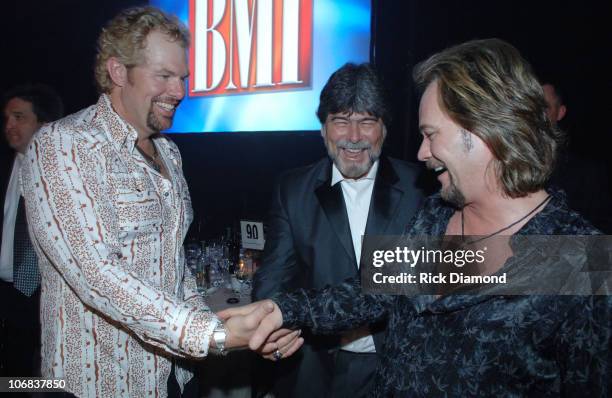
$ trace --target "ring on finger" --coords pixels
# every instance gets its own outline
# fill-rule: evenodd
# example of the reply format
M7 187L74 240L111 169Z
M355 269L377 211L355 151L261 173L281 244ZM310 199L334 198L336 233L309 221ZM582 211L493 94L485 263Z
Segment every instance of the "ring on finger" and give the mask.
M278 349L276 349L273 354L273 358L277 361L281 360L283 356L283 353Z

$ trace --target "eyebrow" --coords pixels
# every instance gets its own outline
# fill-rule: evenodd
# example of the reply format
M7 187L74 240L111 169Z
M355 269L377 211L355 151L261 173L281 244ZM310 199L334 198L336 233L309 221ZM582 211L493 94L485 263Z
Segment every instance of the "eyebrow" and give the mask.
M430 130L437 130L437 127L427 124L422 124L420 125L419 126L419 130L421 134L424 134L424 131L429 129Z
M358 122L367 121L378 121L379 118L378 118L371 116L367 116L362 118L356 119L351 119L350 117L338 115L336 116L332 116L331 120L354 120Z
M163 73L173 75L173 76L177 75L176 73L166 68L162 68L159 72L159 73ZM187 74L182 76L181 75L181 79L185 79L189 77L190 76L190 72L187 72Z

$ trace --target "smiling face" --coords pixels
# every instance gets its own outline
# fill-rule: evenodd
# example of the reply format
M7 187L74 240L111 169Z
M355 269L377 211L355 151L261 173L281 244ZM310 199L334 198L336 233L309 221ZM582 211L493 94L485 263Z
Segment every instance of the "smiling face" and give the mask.
M477 136L458 125L443 111L439 103L438 84L434 81L426 89L421 100L419 111L419 120L420 130L423 136L423 140L418 153L418 160L426 162L427 167L435 171L442 186L440 192L443 199L458 207L462 207L467 203L475 200L491 190L495 183L495 178L489 165L493 159L491 152L483 141Z
M19 98L12 98L6 104L4 108L4 132L8 143L11 148L21 153L25 153L28 144L34 133L41 127L42 123L39 123L38 119L32 108L32 103L23 100Z
M375 161L379 158L385 134L383 124L380 119L364 113L353 113L343 112L328 115L322 133L328 153L338 169L345 178L357 179L367 174Z
M176 108L185 95L184 79L187 77L188 73L185 49L176 41L170 41L168 37L162 33L154 31L148 35L143 53L144 63L126 69L126 79L121 86L115 88L120 90L119 97L119 104L113 104L117 112L131 125L136 129L140 137L148 137L171 127Z

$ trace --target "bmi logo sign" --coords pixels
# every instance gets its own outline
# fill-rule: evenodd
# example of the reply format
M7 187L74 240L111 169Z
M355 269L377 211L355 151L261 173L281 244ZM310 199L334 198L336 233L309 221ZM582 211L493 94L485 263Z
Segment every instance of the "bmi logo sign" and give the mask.
M193 41L190 52L190 66L189 93L193 96L244 94L266 91L285 90L310 86L312 59L312 28L313 0L190 0L189 13L189 24Z

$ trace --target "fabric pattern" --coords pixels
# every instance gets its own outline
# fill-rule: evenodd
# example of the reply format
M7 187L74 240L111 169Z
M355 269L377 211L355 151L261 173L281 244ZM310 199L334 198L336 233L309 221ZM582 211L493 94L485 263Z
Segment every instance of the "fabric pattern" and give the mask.
M389 317L388 335L372 396L382 397L397 396L425 397L432 396L503 396L507 397L576 396L604 397L612 394L612 347L612 302L608 296L536 296L450 295L437 299L432 296L411 297L363 295L356 281L347 281L341 285L318 291L303 290L290 294L280 294L274 298L281 308L286 327L304 325L319 333L331 333L382 318ZM591 235L599 232L576 213L568 209L562 192L553 191L551 200L544 209L521 228L517 235ZM409 233L415 235L443 235L453 211L437 194L430 198L411 224ZM509 258L504 267L510 268L521 258Z
M22 182L29 223L37 253L42 277L41 308L42 338L42 376L66 379L67 390L80 397L166 396L171 364L170 356L201 357L206 355L212 331L218 322L195 290L195 280L185 269L182 243L193 216L190 199L177 146L163 136L155 137L154 142L168 172L169 179L154 171L135 150L136 131L114 112L108 96L102 95L97 104L42 128L29 146L22 171ZM184 372L176 371L180 385L187 381Z
M14 262L13 271L13 277L14 287L28 297L31 297L40 285L41 277L38 268L38 264L37 257L29 237L24 201L22 196L20 196L17 211L14 233L14 237L13 258Z

